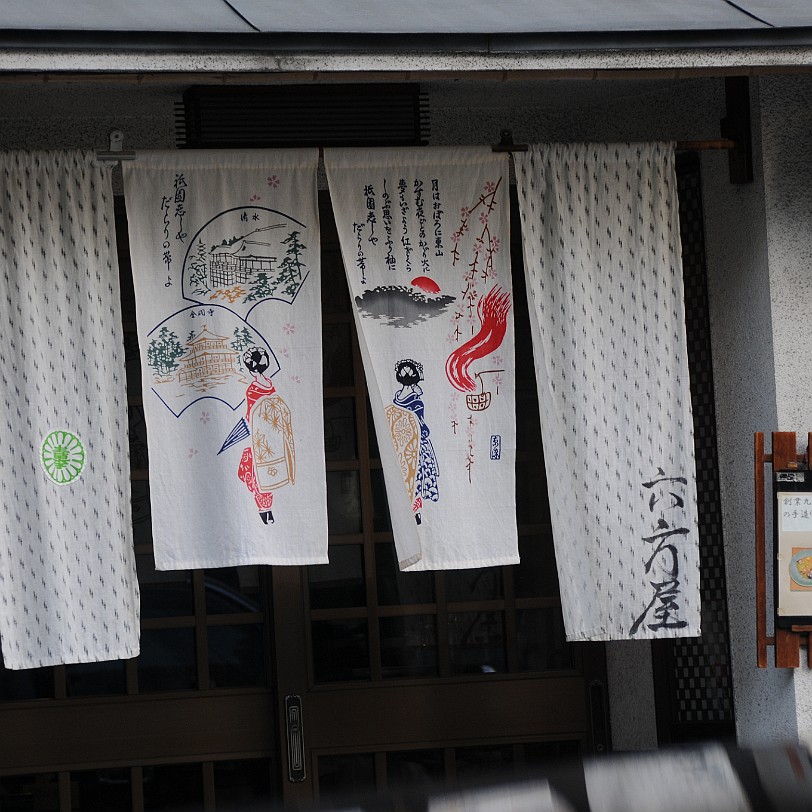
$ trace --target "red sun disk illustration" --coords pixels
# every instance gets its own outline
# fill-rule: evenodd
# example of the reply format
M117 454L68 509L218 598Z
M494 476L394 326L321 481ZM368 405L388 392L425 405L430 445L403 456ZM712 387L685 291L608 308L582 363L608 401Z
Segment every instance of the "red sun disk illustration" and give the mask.
M441 290L438 284L428 276L419 276L411 281L411 285L427 293L433 293L431 294L439 293Z

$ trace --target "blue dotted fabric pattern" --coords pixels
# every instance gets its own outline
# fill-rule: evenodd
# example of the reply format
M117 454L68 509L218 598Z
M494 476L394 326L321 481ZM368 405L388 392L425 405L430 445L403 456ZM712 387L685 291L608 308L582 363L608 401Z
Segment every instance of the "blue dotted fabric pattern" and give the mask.
M139 650L139 597L132 540L125 376L118 273L109 168L97 165L92 154L78 151L0 153L0 341L0 449L0 639L5 667L16 669L134 657ZM56 429L66 429L81 439L86 456L81 477L58 486L47 474L41 459L41 442Z

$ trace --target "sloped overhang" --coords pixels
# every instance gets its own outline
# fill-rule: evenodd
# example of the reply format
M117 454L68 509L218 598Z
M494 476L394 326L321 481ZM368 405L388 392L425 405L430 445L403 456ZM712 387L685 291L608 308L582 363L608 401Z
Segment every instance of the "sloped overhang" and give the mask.
M577 71L667 69L792 68L812 66L812 4L807 0L520 0L505 0L497 4L475 0L248 0L138 0L37 0L5 0L0 15L0 71L19 73L119 72L166 73L368 73Z

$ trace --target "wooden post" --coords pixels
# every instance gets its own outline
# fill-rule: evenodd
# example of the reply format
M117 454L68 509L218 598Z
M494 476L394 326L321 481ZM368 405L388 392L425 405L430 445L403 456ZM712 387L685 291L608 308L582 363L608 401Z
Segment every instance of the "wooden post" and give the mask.
M764 445L764 432L756 432L754 441L755 520L755 555L756 577L756 611L757 663L759 668L768 668L767 643L766 560L765 482L764 469L765 464Z
M800 666L800 635L789 630L775 627L775 666L781 668L796 668ZM772 436L772 453L773 471L797 467L796 436L794 432L774 432ZM777 596L773 596L776 601Z

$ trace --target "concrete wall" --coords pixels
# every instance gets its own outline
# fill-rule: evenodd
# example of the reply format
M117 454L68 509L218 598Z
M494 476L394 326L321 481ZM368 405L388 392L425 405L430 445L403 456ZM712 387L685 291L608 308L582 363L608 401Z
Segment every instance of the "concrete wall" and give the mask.
M793 158L809 163L809 127L796 143L781 129L796 120L790 113L808 101L809 81L779 78L761 82L769 119L765 122L765 169L757 168L757 182L744 188L728 184L726 155L707 153L703 159L705 207L720 458L738 732L743 744L797 736L793 674L755 670L752 538L752 431L778 426L806 431L812 422L791 397L800 379L807 383L812 374L796 353L790 363L782 357L778 379L773 366L773 309L800 330L803 326L798 290L809 296L809 276L803 277L807 247L798 248L810 211L809 191L795 180ZM716 136L725 105L721 79L659 80L637 81L442 81L422 84L430 95L433 144L493 143L502 129L511 129L516 141L594 141L666 139L702 139ZM125 149L172 147L174 106L184 88L161 83L117 84L96 81L83 83L0 84L0 148L106 148L109 130L119 128L125 131ZM650 647L646 642L632 641L607 645L613 741L618 750L656 747ZM791 351L791 330L779 335L781 350Z
M768 267L766 206L761 156L759 96L756 87L752 101L755 166L755 182L737 187L729 184L726 154L708 154L703 157L703 190L719 458L724 531L737 736L740 744L749 745L793 739L797 736L793 674L773 669L759 670L756 666L753 516L754 506L752 471L754 431L773 431L777 424L772 315Z
M812 303L812 79L806 76L764 79L760 83L764 189L766 214L770 301L772 311L775 370L777 430L797 432L802 447L806 447L806 435L812 428L812 371L807 340ZM793 673L796 699L796 715L799 737L812 747L812 673L805 664Z

